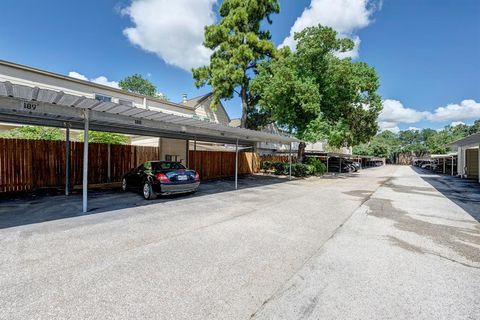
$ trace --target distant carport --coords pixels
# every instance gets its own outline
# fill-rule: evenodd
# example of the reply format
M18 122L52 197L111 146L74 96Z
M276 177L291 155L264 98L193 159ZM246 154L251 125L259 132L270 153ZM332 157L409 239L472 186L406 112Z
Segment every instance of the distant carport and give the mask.
M83 212L88 212L88 131L90 130L190 140L195 140L231 144L235 144L236 148L235 183L235 189L238 185L238 155L239 145L252 147L258 142L264 142L285 144L290 146L290 177L291 175L291 144L299 141L291 137L232 127L183 116L165 113L160 111L109 102L100 101L82 96L67 94L63 92L15 84L7 82L0 82L0 121L13 123L67 128L67 149L69 144L69 129L84 129L83 194ZM68 165L66 175L68 179Z
M447 146L453 149L457 149L457 158L458 168L457 166L458 175L462 178L466 177L469 178L477 178L480 183L480 133L476 133L448 144Z

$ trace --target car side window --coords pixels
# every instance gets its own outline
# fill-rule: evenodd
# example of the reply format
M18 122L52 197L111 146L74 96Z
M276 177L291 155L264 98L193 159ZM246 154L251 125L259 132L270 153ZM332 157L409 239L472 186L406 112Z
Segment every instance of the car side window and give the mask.
M171 163L167 162L163 162L162 164L161 162L161 168L162 170L166 170L171 169Z
M174 169L185 169L185 167L180 163L174 163L173 168Z

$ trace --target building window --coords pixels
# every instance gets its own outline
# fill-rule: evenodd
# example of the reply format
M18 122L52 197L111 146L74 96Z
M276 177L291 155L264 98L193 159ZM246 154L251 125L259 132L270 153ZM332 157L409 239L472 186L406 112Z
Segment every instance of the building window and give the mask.
M95 94L95 99L99 101L106 102L112 102L112 97L100 94Z
M178 159L181 157L178 155L167 155L169 154L165 155L165 160L168 161L174 162L178 162Z

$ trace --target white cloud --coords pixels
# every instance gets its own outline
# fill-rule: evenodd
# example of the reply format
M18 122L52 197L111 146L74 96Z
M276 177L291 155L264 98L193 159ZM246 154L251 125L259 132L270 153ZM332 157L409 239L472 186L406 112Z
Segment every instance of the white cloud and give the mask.
M78 79L92 82L103 85L109 86L115 88L119 88L118 82L108 80L108 78L104 76L100 76L96 78L90 79L89 79L84 75L74 71L70 71L68 74L69 77L72 77Z
M422 129L412 126L411 125L408 129L408 130L413 131L419 131Z
M341 57L354 57L358 56L358 48L360 44L360 39L355 34L357 30L367 27L371 22L371 16L382 3L378 1L364 0L312 0L309 7L304 10L302 14L295 22L290 31L290 35L284 40L281 46L289 46L295 49L294 33L302 30L307 27L320 25L328 26L337 31L340 37L348 37L353 39L356 47L351 51L347 53L341 53Z
M461 121L455 121L451 123L450 126L454 127L460 125L465 125L465 123Z
M92 82L108 86L116 88L119 88L118 82L114 81L110 81L104 76L100 76L91 80Z
M402 123L415 123L421 120L425 117L427 113L418 111L414 109L404 107L400 101L387 99L383 101L383 109L379 116L379 121L383 122Z
M463 124L465 124L462 120L466 121L471 120L480 119L480 103L473 100L464 100L459 104L450 104L444 107L439 107L432 112L424 111L420 111L410 108L404 107L400 101L388 99L383 101L383 109L378 118L380 129L385 130L396 131L400 123L407 124L413 124L423 120L426 120L432 122L451 122L452 126ZM407 129L410 130L418 130L420 129L412 126Z
M89 81L88 78L83 75L79 73L74 71L70 71L68 75L70 77L82 80Z
M390 131L394 133L398 133L400 130L400 128L395 124L397 123L383 122L379 122L380 131Z
M213 24L215 20L215 15L213 11L213 7L217 0L132 0L131 4L120 12L129 17L134 26L124 29L123 32L130 42L148 52L155 53L168 64L176 66L188 71L192 68L208 64L211 51L203 46L204 34L204 26Z
M428 115L427 119L431 121L437 122L450 121L460 121L471 120L480 118L480 103L473 100L464 100L459 104L450 104L444 107L439 107L432 113Z

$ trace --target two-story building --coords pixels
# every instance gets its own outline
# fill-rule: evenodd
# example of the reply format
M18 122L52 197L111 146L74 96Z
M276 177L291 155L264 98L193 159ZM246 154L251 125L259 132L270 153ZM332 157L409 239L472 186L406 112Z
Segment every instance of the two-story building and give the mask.
M190 99L184 95L180 104L134 93L108 86L26 66L6 61L0 61L0 81L8 81L13 84L17 84L64 92L65 93L95 99L100 101L117 103L123 105L158 111L169 114L178 115L220 124L229 125L230 119L221 102L215 109L210 108L211 93ZM160 159L175 160L186 162L187 157L187 149L185 145L185 140L180 139L162 138L129 135L130 143L136 145L159 146L161 151ZM218 150L224 148L224 145L205 142L197 142L197 150ZM0 132L18 127L18 124L0 123ZM189 148L193 148L193 142L190 142Z

